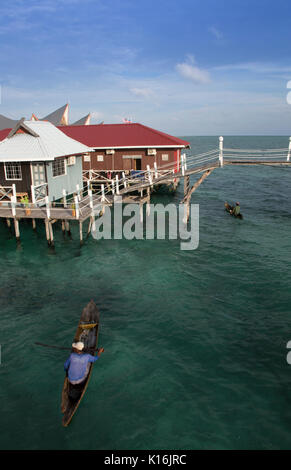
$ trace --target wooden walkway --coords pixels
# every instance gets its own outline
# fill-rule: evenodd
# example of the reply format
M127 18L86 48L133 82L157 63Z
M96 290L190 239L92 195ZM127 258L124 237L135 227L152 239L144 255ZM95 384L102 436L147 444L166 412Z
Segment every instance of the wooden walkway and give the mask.
M53 235L52 224L58 221L62 221L62 228L64 232L70 232L69 225L69 221L78 221L80 225L80 240L82 244L83 239L82 224L89 218L89 224L88 233L90 232L95 217L102 213L105 207L113 205L115 196L120 196L122 199L122 203L136 203L141 206L144 204L150 205L150 193L154 186L173 182L177 185L182 178L184 179L184 197L181 202L185 205L185 214L184 221L188 221L191 196L200 185L215 169L230 165L239 166L257 166L290 167L291 161L243 159L224 159L222 166L219 160L203 163L199 165L195 164L190 168L183 167L179 172L171 171L158 174L143 172L141 177L132 178L128 178L128 181L120 180L121 187L116 190L107 190L106 194L92 193L80 199L77 205L65 207L62 205L56 206L53 204L38 206L35 203L25 207L19 203L15 204L10 201L0 201L0 218L7 219L7 225L11 226L11 218L14 222L16 239L20 239L19 224L20 219L31 219L33 228L35 228L35 220L39 219L45 221L47 240L49 244L53 244ZM202 175L191 188L190 186L190 176L202 173Z

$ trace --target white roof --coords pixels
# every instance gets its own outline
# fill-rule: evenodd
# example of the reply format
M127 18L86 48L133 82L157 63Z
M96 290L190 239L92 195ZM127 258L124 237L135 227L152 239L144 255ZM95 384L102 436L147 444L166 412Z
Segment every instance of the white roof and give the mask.
M37 161L51 161L58 157L91 152L92 149L69 137L48 121L24 121L23 123L27 131L23 133L17 133L10 137L5 138L0 144L0 162L14 162ZM39 136L29 134L30 130Z

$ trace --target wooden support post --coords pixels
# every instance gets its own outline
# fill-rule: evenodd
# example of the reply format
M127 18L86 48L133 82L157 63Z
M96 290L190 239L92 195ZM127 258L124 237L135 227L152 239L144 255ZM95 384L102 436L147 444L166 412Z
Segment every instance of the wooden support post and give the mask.
M50 245L50 237L49 224L49 220L47 219L45 219L45 223L46 237L48 245Z
M92 215L89 219L89 221L87 233L87 238L88 238L91 232L92 228L93 221L93 217Z
M54 246L54 240L53 229L53 225L51 221L47 224L49 225L49 229L50 245L53 246Z
M197 189L206 178L210 175L213 170L214 169L210 169L210 170L205 171L192 187L193 188L189 189L189 182L185 181L185 180L189 178L189 176L186 176L184 180L184 196L183 200L180 202L184 204L184 217L183 219L184 223L187 223L189 219L190 209L190 202L192 193ZM185 192L187 189L188 186L188 190L185 194Z
M65 236L66 227L65 226L65 220L62 220L61 224L62 230L63 235Z
M291 137L289 137L289 147L288 152L287 159L288 163L290 161L291 151Z
M150 189L148 186L147 191L147 195L146 210L147 216L151 215L150 214Z
M69 221L65 221L65 228L68 235L69 236L71 237L71 234Z
M16 240L19 241L20 239L19 221L18 219L14 218L14 224L15 232Z
M184 179L184 199L188 193L190 184L190 176L185 176Z
M32 226L33 230L36 230L36 223L35 219L32 219Z
M8 227L11 228L11 222L10 218L7 218L6 221Z
M220 136L219 139L219 162L221 167L223 167L223 140L224 140L222 136Z
M83 234L82 223L80 220L79 225L80 239L80 243L82 246L83 242Z

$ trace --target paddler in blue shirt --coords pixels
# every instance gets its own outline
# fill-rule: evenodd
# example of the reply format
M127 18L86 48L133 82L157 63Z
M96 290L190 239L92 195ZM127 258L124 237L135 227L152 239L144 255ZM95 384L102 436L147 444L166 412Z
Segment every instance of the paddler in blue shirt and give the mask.
M73 351L69 357L64 364L64 368L67 373L69 381L72 385L80 384L86 379L90 369L90 364L98 360L99 356L104 352L104 348L98 349L97 356L93 356L82 352L84 348L84 342L78 342L72 344Z

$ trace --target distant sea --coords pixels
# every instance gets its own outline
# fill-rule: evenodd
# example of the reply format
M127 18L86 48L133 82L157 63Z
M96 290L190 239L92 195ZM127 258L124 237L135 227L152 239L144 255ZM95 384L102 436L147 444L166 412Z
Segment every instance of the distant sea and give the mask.
M286 362L287 343L291 338L291 237L291 170L287 168L229 166L214 171L193 195L192 201L200 206L200 242L197 251L180 251L180 240L94 240L91 236L80 249L77 224L72 226L73 240L64 239L60 227L55 227L55 251L47 247L43 223L38 223L36 233L28 222L20 222L22 242L18 250L12 231L0 220L0 342L1 346L0 389L1 416L0 449L101 449L105 450L158 449L291 449L291 366ZM101 312L100 343L106 350L95 366L87 392L69 428L62 428L60 406L64 376L63 364L67 357L66 351L35 346L35 341L70 347L82 309L91 298L95 300ZM284 148L288 146L289 137L225 137L225 147ZM218 137L184 137L192 144L189 154L203 152L218 145ZM239 199L244 220L236 220L224 211L225 200L233 202ZM183 194L183 183L174 195L154 195L153 202L179 204Z

